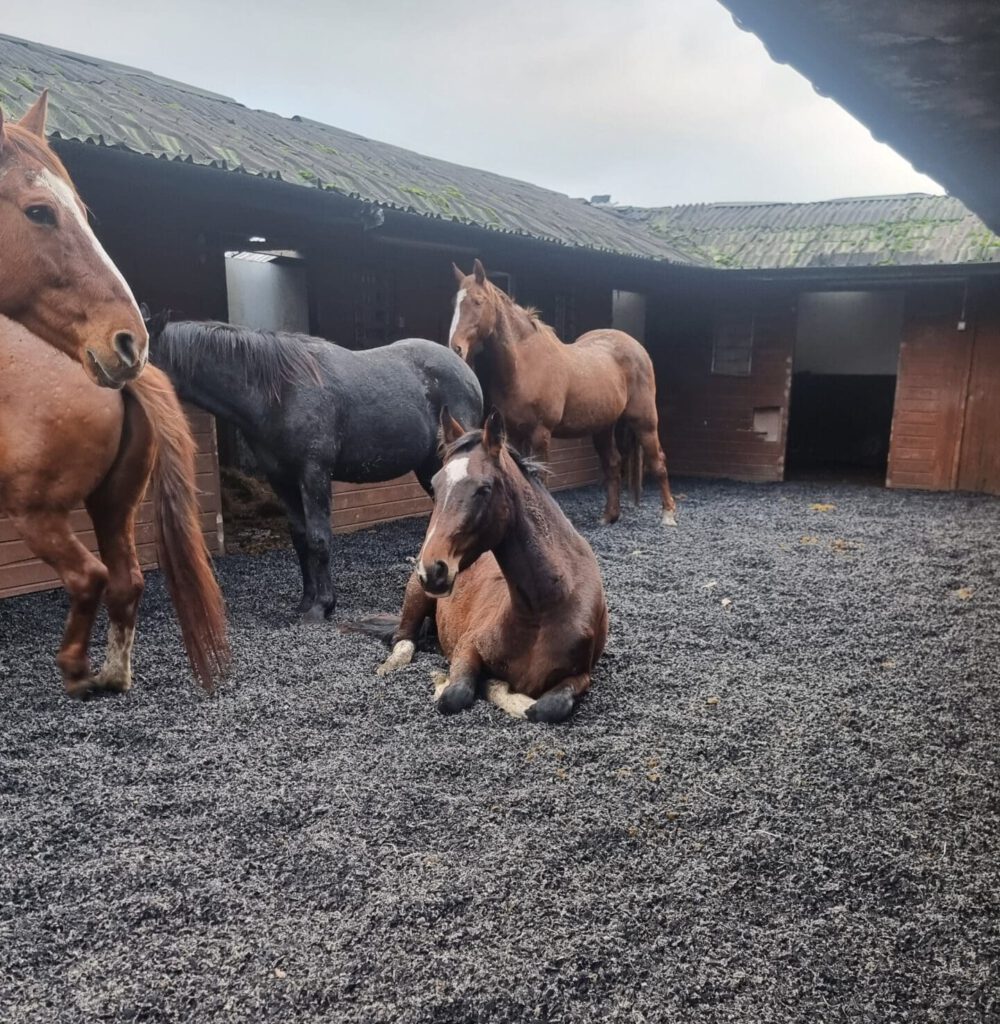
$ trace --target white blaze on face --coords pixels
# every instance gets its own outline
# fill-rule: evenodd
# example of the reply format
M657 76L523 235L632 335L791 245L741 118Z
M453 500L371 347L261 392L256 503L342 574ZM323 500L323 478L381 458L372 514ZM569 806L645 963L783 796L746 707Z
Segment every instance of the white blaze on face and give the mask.
M440 500L440 506L436 505L435 511L443 512L446 506L455 485L461 480L468 476L469 456L464 456L450 460L443 468L444 483L441 489ZM426 575L423 565L423 552L435 531L435 527L431 525L421 549L417 564L417 574L422 579L426 579Z
M57 175L45 168L35 177L35 184L46 187L51 193L58 206L73 219L91 246L95 255L121 284L125 294L132 303L137 317L142 318L132 292L121 273L104 249L95 235L79 202L70 185Z
M452 341L457 330L460 319L462 304L467 294L466 289L463 288L458 291L455 301L455 307L449 333L449 344Z

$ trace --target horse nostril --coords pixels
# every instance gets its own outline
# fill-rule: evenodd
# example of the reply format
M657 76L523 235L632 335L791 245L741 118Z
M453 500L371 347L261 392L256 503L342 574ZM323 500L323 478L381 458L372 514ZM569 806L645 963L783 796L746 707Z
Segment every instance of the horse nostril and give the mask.
M446 581L448 573L448 565L443 561L439 560L434 563L433 570L433 576L435 583L442 583Z
M135 339L132 333L125 331L119 331L114 335L113 344L115 350L123 363L130 368L134 367L138 362Z
M460 355L462 354L461 346L457 345L453 345L452 348L454 352Z

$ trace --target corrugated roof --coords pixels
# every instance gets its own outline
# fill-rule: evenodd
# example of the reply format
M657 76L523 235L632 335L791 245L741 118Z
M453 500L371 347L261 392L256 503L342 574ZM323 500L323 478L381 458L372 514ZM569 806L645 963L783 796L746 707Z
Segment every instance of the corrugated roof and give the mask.
M945 265L1000 262L1000 240L955 197L917 194L843 199L810 203L718 203L656 208L619 207L614 209L625 221L642 226L668 243L677 238L696 248L717 267L742 269L817 268Z
M49 131L57 138L95 143L157 157L283 180L303 187L331 190L368 203L570 246L677 263L702 264L701 257L652 233L634 231L631 225L583 201L507 177L441 161L310 120L250 109L234 100L132 68L0 35L0 103L18 116L44 86L50 89Z

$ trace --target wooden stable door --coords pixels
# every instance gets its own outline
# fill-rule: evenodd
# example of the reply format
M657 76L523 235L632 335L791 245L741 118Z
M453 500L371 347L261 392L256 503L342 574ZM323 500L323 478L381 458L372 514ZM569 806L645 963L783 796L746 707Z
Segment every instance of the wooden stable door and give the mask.
M958 331L953 318L913 321L905 329L900 354L887 483L891 487L1000 493L1000 324L991 318L972 325L968 331Z
M952 490L956 484L964 420L973 332L957 330L954 319L934 319L907 323L901 344L886 486L935 490Z
M957 489L1000 494L1000 323L986 323L977 326L973 347L957 481Z

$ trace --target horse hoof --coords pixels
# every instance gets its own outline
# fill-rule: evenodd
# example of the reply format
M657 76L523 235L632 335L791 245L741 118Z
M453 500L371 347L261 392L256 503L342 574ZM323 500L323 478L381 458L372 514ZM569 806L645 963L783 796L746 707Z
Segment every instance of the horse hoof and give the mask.
M676 516L674 510L664 510L662 518L662 525L669 527L676 527L677 525Z
M131 690L133 681L124 679L107 677L100 673L93 679L93 689L105 692L118 693L125 693Z
M475 699L475 691L471 686L460 684L451 684L443 692L437 703L438 709L442 714L451 715L466 710L471 707Z
M313 605L301 614L301 621L306 624L317 624L322 623L326 620L327 616L326 612L322 605Z
M64 688L66 695L72 699L79 700L85 700L93 696L97 687L94 677L88 677L81 680L72 681L68 680L64 680Z
M572 693L568 689L550 691L537 700L531 707L526 710L526 718L530 721L536 723L558 723L566 720L573 711L575 701Z
M618 521L620 517L620 513L608 514L610 513L605 513L602 517L602 525L612 525Z

